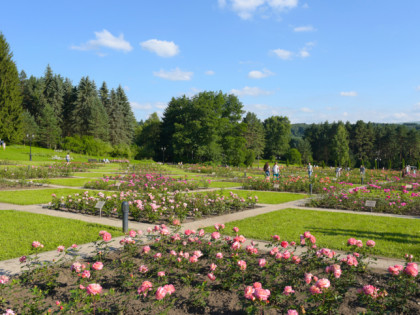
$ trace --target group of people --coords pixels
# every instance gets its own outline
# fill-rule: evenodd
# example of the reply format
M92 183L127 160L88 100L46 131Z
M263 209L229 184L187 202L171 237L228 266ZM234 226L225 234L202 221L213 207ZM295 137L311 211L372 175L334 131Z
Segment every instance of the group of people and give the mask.
M279 175L280 169L277 163L278 162L275 162L272 168L273 178L275 180L279 180ZM270 166L268 162L266 162L263 169L266 177L269 178L270 176Z

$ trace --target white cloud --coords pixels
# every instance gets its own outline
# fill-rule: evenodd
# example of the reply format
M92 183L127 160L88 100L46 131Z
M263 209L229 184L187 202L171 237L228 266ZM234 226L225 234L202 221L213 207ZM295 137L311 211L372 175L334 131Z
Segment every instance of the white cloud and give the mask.
M173 81L190 81L193 75L193 72L189 72L180 70L179 68L175 68L175 69L168 71L162 70L162 69L158 72L153 72L154 76Z
M304 26L296 27L293 29L295 33L296 32L309 32L316 31L316 30L313 26L309 25L308 26Z
M229 6L239 17L245 20L251 19L257 11L262 12L262 17L266 19L269 15L266 13L269 9L278 11L282 11L287 9L291 9L296 7L298 3L298 0L218 0L219 7L222 8Z
M355 91L349 91L347 92L340 92L340 95L343 96L350 97L354 97L358 95L359 94Z
M286 60L290 60L292 58L293 54L291 51L289 51L281 49L280 49L271 50L271 52L275 54L275 55L281 59Z
M97 39L90 40L86 43L79 46L71 46L72 49L85 51L88 50L96 50L104 47L120 51L128 52L133 49L130 43L124 40L123 34L121 34L117 38L108 31L104 29L102 32L94 32Z
M155 105L156 108L161 109L165 109L167 107L167 103L161 102L156 102Z
M407 114L403 112L398 112L400 113L395 113L391 115L397 119L403 119L408 118L408 115Z
M146 103L142 104L137 102L130 102L131 107L134 109L144 110L148 110L152 109L152 105L150 103Z
M269 91L261 89L257 87L251 87L245 86L242 90L233 89L229 92L238 96L252 96L269 95L273 93L272 91Z
M224 8L226 5L226 0L218 0L218 3L219 7Z
M263 71L254 70L249 72L248 75L249 78L256 79L260 79L265 78L269 76L273 76L274 74L274 73L267 69L263 69Z
M304 107L300 109L302 112L309 113L313 112L313 110L307 107Z
M301 58L306 58L310 56L310 53L304 48L300 50L299 55Z
M151 39L140 43L141 47L146 50L157 54L158 56L163 57L172 57L178 54L180 50L178 46L173 42L165 41L155 39Z
M210 76L215 74L216 73L212 70L209 70L205 72L205 74Z

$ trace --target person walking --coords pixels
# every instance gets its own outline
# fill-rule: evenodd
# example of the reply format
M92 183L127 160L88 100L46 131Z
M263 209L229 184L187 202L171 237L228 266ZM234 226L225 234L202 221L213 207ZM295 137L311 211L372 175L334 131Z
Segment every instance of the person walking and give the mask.
M4 151L6 148L6 142L4 141L2 141L2 146Z
M273 168L273 180L275 180L279 181L279 165L278 167L277 162L275 162Z
M270 163L266 162L263 169L265 174L265 176L269 178L270 176L270 169L269 164Z
M70 162L70 156L69 151L66 156L66 161L68 166Z
M313 167L309 161L307 168L309 178L311 178L313 171Z

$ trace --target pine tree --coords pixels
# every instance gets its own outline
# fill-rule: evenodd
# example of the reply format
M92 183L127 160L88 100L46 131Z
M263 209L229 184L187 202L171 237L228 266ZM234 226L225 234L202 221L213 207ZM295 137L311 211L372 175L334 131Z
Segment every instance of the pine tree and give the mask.
M123 131L122 133L123 137L123 143L129 145L133 142L134 134L136 124L136 120L131 108L131 106L125 93L125 92L121 86L119 86L116 91L117 98L119 102L119 106L123 117L122 121L123 125L121 127Z
M101 102L98 96L94 81L90 81L88 77L83 77L80 81L77 92L77 98L75 106L72 113L73 128L73 132L81 136L92 136L103 140L107 140L109 135L108 124L108 118Z
M77 88L72 85L71 79L66 78L63 84L63 105L62 110L63 124L62 133L63 137L71 136L72 134L73 118L72 114L74 110L76 99L77 101Z
M124 139L123 131L123 127L122 129L124 119L122 111L119 105L119 100L116 93L113 88L110 93L110 108L108 116L109 122L109 139L112 145L117 145L123 143L123 137Z
M40 122L39 138L38 140L41 145L45 147L51 148L55 148L58 142L61 133L61 129L59 127L58 123L57 118L51 105L47 103L43 109L42 114L42 118Z
M58 75L54 75L50 66L48 65L45 72L44 79L44 89L43 93L44 97L44 101L50 105L53 109L58 123L61 130L61 125L63 120L62 116L63 100L64 91L63 90L63 79Z
M9 46L3 34L0 32L0 137L7 142L19 142L22 138L22 115L21 117L22 109L22 97L18 71L16 66L12 58L12 54L9 49Z

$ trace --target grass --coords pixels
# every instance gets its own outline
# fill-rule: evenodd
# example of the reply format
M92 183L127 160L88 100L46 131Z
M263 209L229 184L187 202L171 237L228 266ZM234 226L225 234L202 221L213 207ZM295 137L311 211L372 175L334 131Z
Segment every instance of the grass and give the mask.
M53 217L45 215L9 210L4 210L0 212L0 260L4 260L19 257L23 255L27 255L31 253L31 245L33 241L38 241L45 245L42 251L55 250L60 244L68 247L74 244L82 244L91 242L97 240L99 230L106 230L114 236L120 236L124 234L117 228L98 224L88 223L82 221Z
M67 186L78 187L83 187L85 183L86 183L92 180L93 179L87 178L65 178L63 179L49 179L48 178L47 183L55 185Z
M228 195L230 191L242 197L254 196L258 196L258 203L267 204L278 204L307 198L310 196L303 194L288 193L278 192L254 191L234 190L226 190L222 192L226 195Z
M305 231L309 231L316 237L318 248L326 247L338 250L348 250L347 243L348 238L352 237L364 241L371 239L376 242L376 246L370 250L374 255L387 257L402 258L406 252L419 258L420 252L420 225L418 219L409 219L350 214L296 209L286 209L241 220L227 223L225 231L229 234L234 226L238 226L241 234L250 239L265 240L271 240L271 236L277 234L283 240L299 242L299 236ZM207 231L215 230L209 227Z
M239 187L243 184L240 183L234 182L223 182L211 181L209 185L209 188L224 188L235 187Z
M0 191L0 202L20 205L24 205L45 204L51 201L52 199L51 195L54 193L59 197L77 193L82 193L87 190L64 188L62 189L38 189L28 190L6 191Z
M96 171L99 171L95 169L94 172L77 172L73 173L73 176L77 177L92 178L101 178L105 175L109 175L111 176L118 175L116 174L107 174L106 172L100 173Z

